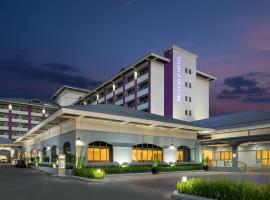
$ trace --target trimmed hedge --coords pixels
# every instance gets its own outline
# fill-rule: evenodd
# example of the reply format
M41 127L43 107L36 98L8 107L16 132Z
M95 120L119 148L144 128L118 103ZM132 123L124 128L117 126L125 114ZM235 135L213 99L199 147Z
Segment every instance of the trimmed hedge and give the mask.
M99 168L104 170L106 174L117 174L134 173L138 173L151 172L151 166L145 165L127 165L123 166L101 166L99 167L95 166L91 167L92 166L84 167L87 168L92 169ZM175 171L179 171L198 170L202 170L202 164L187 164L183 165L174 165L176 166L164 165L158 166L158 170L161 172Z
M73 172L74 174L74 175L82 177L90 178L95 179L103 179L105 175L105 174L104 170L100 169L90 168L76 168L76 170L75 168Z
M195 165L178 165L174 166L158 167L158 168L160 172L176 171L182 171L197 170L201 170L203 169L203 165L201 164L197 164Z
M234 200L270 200L270 184L262 185L257 185L253 183L243 182L238 182L230 180L225 179L211 180L206 180L198 178L193 178L185 182L179 181L177 185L177 190L179 193L192 195L221 200L229 200L227 199Z
M127 166L123 167L119 166L104 166L100 167L100 168L105 171L106 174L118 174L133 173L137 173L150 172L151 168L147 166ZM89 169L95 169L98 167L86 167Z

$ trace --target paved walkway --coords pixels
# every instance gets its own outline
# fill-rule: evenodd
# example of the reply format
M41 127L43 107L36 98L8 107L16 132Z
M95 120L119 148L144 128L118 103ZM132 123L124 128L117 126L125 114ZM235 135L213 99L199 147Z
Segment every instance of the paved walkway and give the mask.
M226 178L240 181L243 180L253 182L260 184L266 183L270 183L270 173L257 173L253 172L245 173L231 173L209 172L182 172L156 175L146 174L118 176L112 176L106 177L102 183L84 182L72 179L62 179L30 169L16 169L10 166L6 166L0 165L0 199L10 200L14 200L18 199L23 200L36 199L41 200L45 199L56 200L62 199L69 200L78 200L82 199L101 200L105 199L116 200L128 199L131 200L149 200L153 199L158 200L170 199L170 195L175 189L177 181L183 176L192 177L200 177L208 179Z

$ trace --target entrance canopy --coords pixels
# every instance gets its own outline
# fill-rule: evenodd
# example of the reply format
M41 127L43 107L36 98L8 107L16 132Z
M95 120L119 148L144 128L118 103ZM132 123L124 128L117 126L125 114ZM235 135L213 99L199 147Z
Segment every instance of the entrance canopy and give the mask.
M255 142L270 141L270 112L264 112L248 111L250 112L245 112L226 115L207 119L194 122L195 124L209 127L216 130L214 131L205 133L200 131L200 136L202 139L202 143L207 145L224 144L240 144L248 142Z
M81 119L81 118L98 120L114 122L124 124L131 124L152 127L161 127L171 129L196 132L201 131L214 131L210 128L205 128L204 126L200 125L193 124L192 122L187 122L179 120L168 118L158 115L119 106L107 104L99 104L97 105L89 105L85 106L81 105L78 105L63 107L58 110L36 126L30 130L25 134L21 137L16 140L15 143L19 143L33 138L54 126L58 125L67 120L72 119Z

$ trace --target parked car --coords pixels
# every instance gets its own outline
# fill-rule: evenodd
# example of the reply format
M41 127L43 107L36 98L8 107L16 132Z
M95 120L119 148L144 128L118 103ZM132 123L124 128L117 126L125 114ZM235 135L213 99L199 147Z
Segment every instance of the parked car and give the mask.
M27 166L25 162L23 161L25 160L18 160L15 166L17 168L26 168Z

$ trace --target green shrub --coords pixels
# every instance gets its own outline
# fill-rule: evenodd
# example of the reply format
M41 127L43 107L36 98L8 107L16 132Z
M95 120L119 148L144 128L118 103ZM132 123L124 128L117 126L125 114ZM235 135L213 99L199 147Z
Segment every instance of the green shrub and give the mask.
M42 161L48 163L49 161L49 157L47 156L43 156Z
M67 163L71 163L74 164L75 162L75 156L71 154L66 154L66 161Z
M74 174L74 175L82 177L97 179L103 179L105 175L105 171L101 169L97 168L75 168L73 172Z
M200 165L196 164L197 165L180 165L170 166L158 167L159 171L161 172L176 171L182 171L197 170L202 170L203 165L201 163Z
M259 186L253 183L243 182L238 182L230 180L223 179L213 180L206 180L197 178L193 178L185 182L179 181L177 185L177 189L179 193L187 194L204 197L221 200L228 200L226 199L235 200L268 200L270 196L270 184L264 185Z

